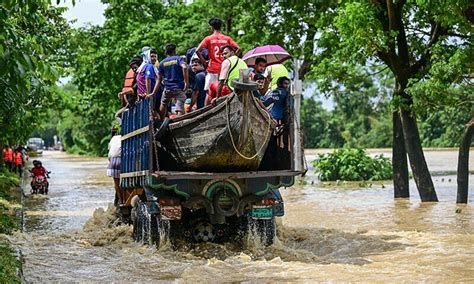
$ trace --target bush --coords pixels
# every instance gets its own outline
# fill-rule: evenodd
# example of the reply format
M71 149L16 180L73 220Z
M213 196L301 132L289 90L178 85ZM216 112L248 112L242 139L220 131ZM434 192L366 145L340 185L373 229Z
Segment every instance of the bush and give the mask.
M312 162L321 181L334 181L338 180L351 181L386 180L392 178L392 168L390 159L385 157L382 155L371 158L363 149L349 148L335 150L331 153L323 154L319 154L317 159Z

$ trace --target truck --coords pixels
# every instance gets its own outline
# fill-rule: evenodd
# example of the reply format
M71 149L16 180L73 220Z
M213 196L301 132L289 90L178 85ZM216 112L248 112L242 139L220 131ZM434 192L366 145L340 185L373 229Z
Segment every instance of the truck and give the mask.
M234 92L226 97L218 98L214 104L174 118L156 119L153 97L142 100L129 107L122 115L121 136L121 160L120 189L115 193L119 196L121 217L133 224L133 237L137 241L160 246L165 238L173 241L181 237L194 242L210 241L217 242L242 239L249 234L255 234L264 245L271 245L275 239L276 225L275 218L283 216L285 211L280 188L293 186L296 176L304 174L304 159L299 122L299 95L297 89L287 99L284 120L276 122L259 100L252 93L258 86L241 75L240 79L232 81Z

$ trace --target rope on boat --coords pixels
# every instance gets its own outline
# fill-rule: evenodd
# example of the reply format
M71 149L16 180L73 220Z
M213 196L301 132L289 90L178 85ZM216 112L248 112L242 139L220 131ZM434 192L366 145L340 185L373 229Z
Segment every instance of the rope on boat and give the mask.
M258 155L266 144L265 142L270 138L268 137L271 132L271 124L272 120L269 113L266 110L265 113L268 117L268 125L265 139L260 148L254 155L250 157L246 156L240 152L237 148L235 144L230 126L229 111L228 105L229 103L229 98L232 96L228 96L226 100L225 99L226 113L227 127L230 135L230 139L235 152L244 159L251 160L258 156ZM257 99L252 96L253 100Z

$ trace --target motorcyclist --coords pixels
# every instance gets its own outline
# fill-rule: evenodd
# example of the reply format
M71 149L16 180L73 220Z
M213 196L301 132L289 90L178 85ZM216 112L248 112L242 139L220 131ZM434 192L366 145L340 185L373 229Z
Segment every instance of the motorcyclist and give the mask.
M34 160L33 163L34 166L31 171L32 175L32 179L31 184L32 189L34 190L34 186L35 180L39 177L43 176L44 177L46 182L45 189L45 194L47 194L48 193L49 183L47 179L48 177L49 179L49 172L42 166L42 162L38 160Z

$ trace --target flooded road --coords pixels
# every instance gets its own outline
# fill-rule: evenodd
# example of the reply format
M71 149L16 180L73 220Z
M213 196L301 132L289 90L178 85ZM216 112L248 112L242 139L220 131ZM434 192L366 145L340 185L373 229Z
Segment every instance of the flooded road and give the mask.
M410 200L394 200L392 182L375 183L369 188L359 188L357 184L319 184L315 176L309 176L306 184L283 190L286 214L278 230L278 241L268 249L249 241L243 249L235 244L181 244L176 251L166 246L159 250L134 243L131 238L131 228L127 226L113 227L108 225L114 220L112 210L106 210L114 195L112 179L105 177L106 159L73 156L62 153L47 153L41 159L52 175L49 196L28 196L26 203L25 232L15 234L11 240L22 250L24 261L23 272L27 282L102 282L155 281L200 282L351 281L470 281L474 281L474 214L473 174L470 178L469 205L456 205L456 178L455 174L457 152L426 152L429 166L442 175L433 177L440 203L420 203L416 187L412 183ZM307 160L312 160L316 152L309 152ZM474 154L471 150L471 170L474 165Z

